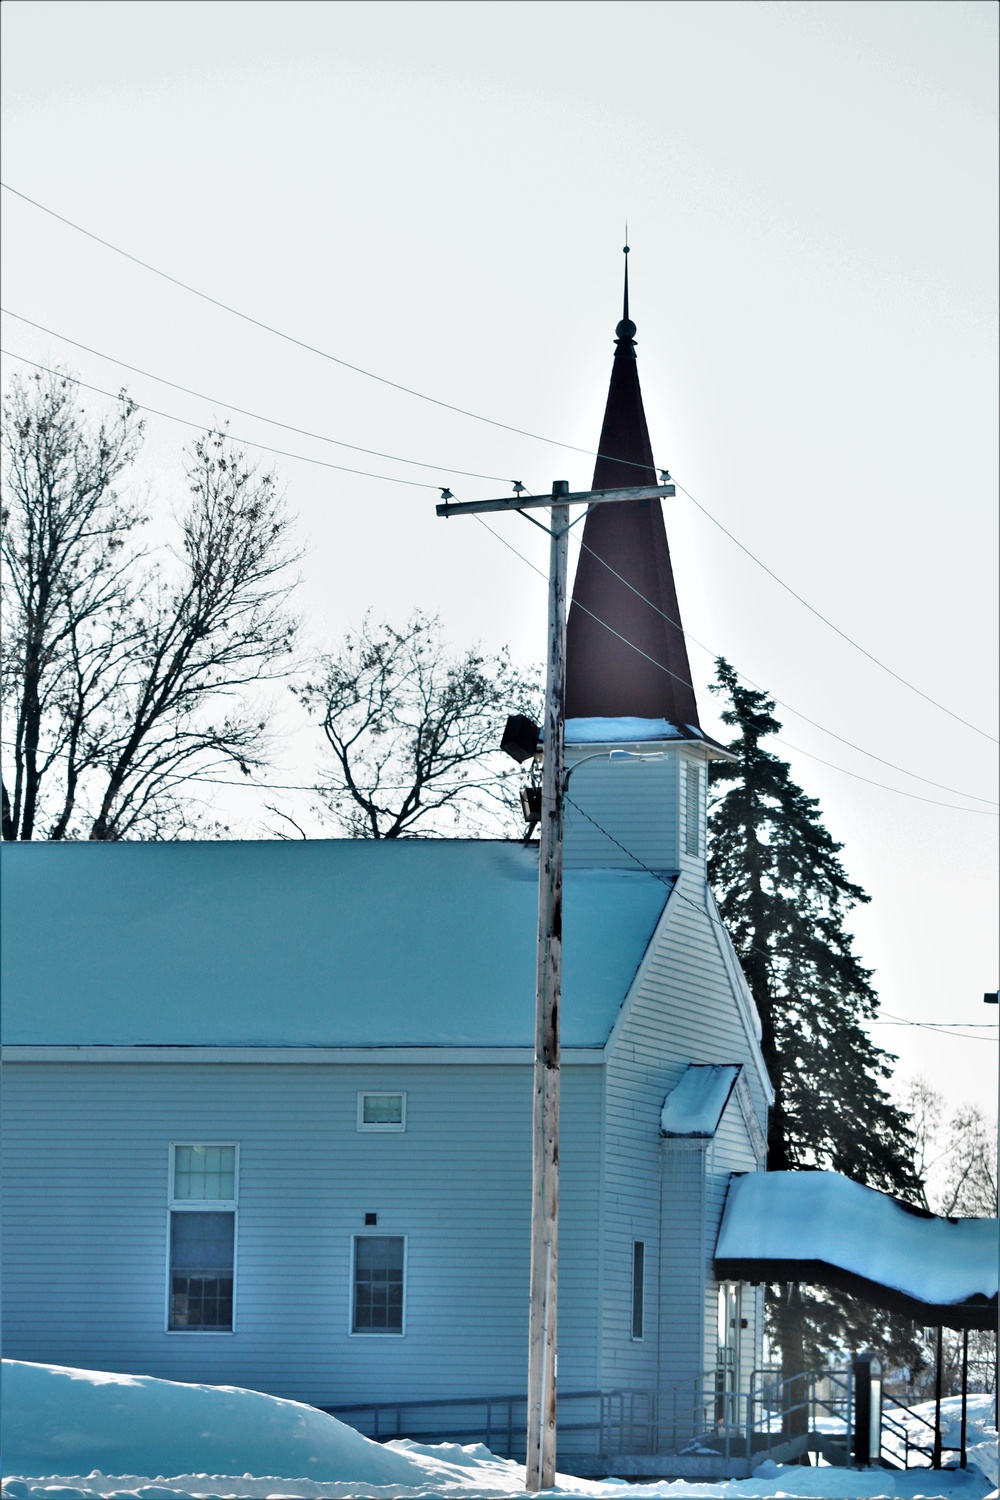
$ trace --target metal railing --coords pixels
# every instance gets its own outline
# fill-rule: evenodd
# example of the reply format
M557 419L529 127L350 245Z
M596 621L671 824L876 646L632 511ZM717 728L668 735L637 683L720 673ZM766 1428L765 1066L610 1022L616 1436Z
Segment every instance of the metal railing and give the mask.
M855 1414L852 1370L848 1367L805 1372L788 1378L773 1366L752 1370L747 1392L723 1388L714 1372L654 1390L560 1391L558 1395L559 1448L561 1456L703 1458L746 1464L745 1472L770 1455L779 1461L813 1450L834 1464L849 1464L852 1459ZM422 1443L482 1443L499 1457L524 1460L527 1422L526 1394L515 1394L339 1404L321 1407L377 1441L405 1438ZM900 1403L883 1408L881 1457L892 1465L931 1464L934 1456L934 1424Z
M910 1454L919 1454L927 1461L925 1466L934 1466L936 1457L939 1463L942 1455L948 1452L964 1454L960 1445L948 1444L942 1440L935 1446L936 1432L935 1424L903 1403L894 1400L891 1407L882 1406L882 1456L889 1460L898 1462L901 1448L903 1468L910 1468ZM923 1443L912 1437L910 1424L914 1424L919 1429L926 1429L926 1436L922 1430ZM908 1421L901 1421L896 1412L903 1412Z
M330 1405L319 1408L349 1424L369 1437L382 1442L400 1438L426 1443L454 1442L466 1444L479 1441L499 1457L525 1460L528 1397L523 1392L514 1394ZM630 1398L634 1393L589 1391L559 1392L557 1400L560 1442L563 1451L574 1451L572 1434L600 1433L607 1408L608 1420L632 1429L631 1405L627 1399L616 1405L616 1398Z

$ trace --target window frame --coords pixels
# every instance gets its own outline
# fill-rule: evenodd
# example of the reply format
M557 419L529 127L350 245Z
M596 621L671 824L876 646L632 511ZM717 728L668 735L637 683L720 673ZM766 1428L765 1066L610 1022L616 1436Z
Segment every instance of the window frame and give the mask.
M630 1342L644 1342L645 1332L646 1240L632 1239L631 1273L631 1294L630 1303L631 1319ZM636 1251L641 1247L641 1254L638 1259L641 1263L641 1283L637 1298L637 1257ZM640 1332L636 1333L637 1312Z
M350 1338L372 1338L381 1340L405 1337L407 1332L408 1268L409 1235L387 1232L383 1229L378 1232L356 1232L351 1234L350 1263L350 1274L348 1288L347 1331ZM403 1240L402 1318L400 1330L354 1329L356 1257L356 1249L359 1239L387 1238Z
M367 1089L358 1091L357 1100L356 1128L359 1133L405 1133L407 1128L407 1091L399 1089ZM401 1101L401 1121L397 1123L372 1123L364 1121L364 1100L368 1097L388 1096L398 1097Z
M170 1336L187 1336L232 1337L237 1331L237 1303L239 1224L239 1200L240 1142L232 1140L193 1140L189 1138L170 1141L168 1152L168 1185L166 1218L164 1324L164 1333ZM231 1212L233 1216L233 1287L232 1322L230 1328L174 1328L170 1323L172 1294L171 1237L172 1216L176 1212ZM185 1146L230 1147L234 1148L234 1197L230 1199L178 1199L174 1196L177 1147Z

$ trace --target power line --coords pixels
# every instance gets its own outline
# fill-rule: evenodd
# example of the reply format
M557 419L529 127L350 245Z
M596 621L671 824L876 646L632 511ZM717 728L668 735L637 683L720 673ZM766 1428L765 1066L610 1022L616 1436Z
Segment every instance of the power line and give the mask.
M55 219L112 251L195 296L271 334L344 368L421 400L466 417L527 438L591 457L604 457L625 465L643 469L646 465L599 453L514 426L444 401L363 368L293 336L198 289L81 226L6 183L0 182L1 187ZM849 644L900 683L964 726L995 743L998 739L948 708L898 673L862 646L790 586L695 499L691 492L678 482L680 491L737 546L795 599Z
M258 441L240 437L234 434L226 434L235 442L269 453L298 460L315 466L398 484L438 491L439 485L365 471L332 463L263 444ZM62 371L56 370L1 347L1 353L61 379L66 379L75 385L114 400L120 399L121 393L113 393L85 382ZM202 432L218 428L178 417L127 397L136 408L148 413Z
M678 877L665 875L652 869L566 793L565 801L579 813L644 872L660 882L679 899L702 915L725 934L739 959L740 955L724 922L711 912L707 904L703 906L686 895L677 888ZM991 1037L974 1036L967 1031L946 1029L947 1023L925 1023L913 1021L887 1022L882 1024L900 1024L933 1029L939 1034L946 1034L969 1040L992 1041ZM744 951L758 954L771 963L781 955L777 952L759 948L754 944L747 944ZM881 1024L876 1020L860 1020L859 1026ZM970 1027L986 1026L990 1023L956 1023Z
M503 483L511 482L507 477L481 473L415 460L397 455L367 448L292 425L237 406L230 402L211 397L85 345L58 332L0 306L0 312L83 351L144 377L196 398L297 434L362 453L413 466L435 469L448 474L454 474Z
M970 1023L958 1021L946 1022L933 1022L919 1021L892 1016L888 1013L884 1013L882 1017L867 1024L874 1025L888 1025L913 1027L946 1033L953 1032L956 1027L960 1027L964 1031L976 1030L981 1031L995 1031L999 1029L997 1023Z
M987 799L934 781L893 763L878 755L865 749L806 715L775 695L742 672L737 671L736 675L752 686L765 693L782 707L821 731L860 753L904 774L932 786L994 806L998 805L994 799ZM592 556L645 604L681 633L683 637L717 660L721 654L713 650L693 636L679 621L675 621L619 573L598 553L581 539L575 539L580 547Z
M774 735L776 742L836 770L879 788L912 799L962 812L994 817L999 815L984 808L969 808L933 799L879 782L848 770L791 744L783 736ZM668 676L679 682L684 680L640 648L576 600L576 606L627 646L649 661ZM493 536L517 556L544 580L547 576L476 514L475 518Z
M951 710L899 674L850 636L788 584L757 556L704 507L693 496L678 480L677 486L695 506L739 548L795 599L845 641L888 674L932 705L973 731L995 743L1000 743L995 737Z
M478 473L418 461L382 451L367 448L292 425L237 406L230 402L211 397L102 352L5 308L0 307L0 312L70 345L118 366L194 397L316 440L413 466L438 469L442 472L506 483L505 477ZM867 757L910 777L951 793L996 806L995 800L964 792L913 772L865 749L798 710L784 700L768 693L781 706L817 729ZM580 539L574 538L580 547L593 557L638 598L693 644L717 659L720 654L696 638L613 568L602 556ZM741 679L761 691L768 691L741 672L736 672Z
M359 470L275 448L230 433L231 440L270 453L338 471L410 486L436 490L439 486ZM846 769L793 745L781 736L774 736L778 742L831 768L882 789L917 800L955 810L991 816L997 816L984 809L970 809L932 799L878 782ZM59 378L64 378L81 388L89 390L113 400L118 399L117 395L0 347L0 352ZM632 649L677 681L681 681L677 674L672 672L578 602L576 606ZM135 402L136 407L151 414L200 431L205 431L204 425L168 414L144 404ZM541 576L545 577L540 570L476 515L486 530Z
M464 416L522 436L564 448L571 446L484 416L431 396L359 366L283 331L200 290L90 231L6 183L0 182L1 187L55 219L126 259L199 298L273 335L344 368L404 393ZM586 454L586 449L575 449Z
M937 1036L953 1036L962 1039L995 1042L995 1037L973 1034L970 1028L975 1023L956 1023L950 1027L943 1023L924 1023L915 1021L891 1020L877 1019L864 1024L875 1026L880 1025L899 1026L930 1030Z
M992 812L987 808L965 808L955 804L944 803L937 799L931 799L900 789L888 787L884 784L826 760L819 756L794 745L782 736L776 736L777 741L795 752L806 756L830 768L876 787L881 787L927 803L970 813L994 817L1000 816L997 812ZM958 795L970 795L962 792Z

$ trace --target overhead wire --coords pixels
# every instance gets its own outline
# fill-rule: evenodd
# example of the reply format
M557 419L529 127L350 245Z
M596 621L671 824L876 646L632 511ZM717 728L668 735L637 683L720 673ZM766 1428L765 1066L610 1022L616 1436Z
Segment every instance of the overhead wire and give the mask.
M999 815L986 808L971 808L934 799L865 777L793 745L783 735L774 735L776 742L819 762L831 768L889 792L929 804L967 813L995 817ZM575 606L626 645L674 680L687 686L685 680L651 656L586 607L576 601ZM493 536L531 568L534 572L547 581L547 575L477 515L473 513L477 521Z
M226 433L234 442L265 452L333 470L392 483L438 491L441 485L375 473L337 464L267 445L255 440ZM108 391L7 349L0 346L0 353L85 389L113 400L118 400L122 394ZM202 432L206 431L206 424L178 417L127 397L137 409L167 420ZM208 424L208 430L219 430L216 424Z
M334 445L413 466L435 469L445 474L507 482L506 477L467 471L443 465L437 465L367 448L292 425L197 391L97 350L1 306L0 312L44 333L108 362L196 398L301 435ZM913 772L870 751L823 725L772 693L768 693L780 706L826 734L865 756L912 778L939 789L993 806L998 805L996 800L965 792ZM720 654L695 637L613 568L610 563L584 541L574 536L573 540L646 605L700 649L717 659ZM767 691L753 679L737 670L737 676L760 691Z
M962 791L922 776L865 749L798 710L751 678L734 668L738 677L758 690L766 693L774 702L812 726L858 752L890 768L942 790L997 807L997 801ZM644 603L688 640L718 661L721 654L697 639L678 621L674 620L618 572L597 552L581 539L573 538L579 547L593 557Z
M290 334L204 292L80 225L7 183L0 181L0 187L84 236L185 291L273 335L346 369L406 394L457 414L527 438L591 457L604 457L625 465L642 469L647 465L607 455L508 424L435 397L364 368ZM936 708L974 732L996 743L1000 743L997 738L941 703L878 658L811 604L766 564L700 503L684 485L675 480L678 489L742 551L795 599L846 642L893 678Z
M704 515L777 583L817 618L874 664L936 708L978 734L994 743L1000 743L997 738L966 719L932 697L878 658L838 626L787 583L743 543L693 496L680 482L675 480L677 486L700 512Z
M332 463L281 449L233 434L226 434L235 442L275 455L286 457L333 470L408 486L434 490L441 489L438 485L374 473ZM933 805L941 806L953 810L992 816L998 816L983 808L969 808L925 797L860 775L790 743L782 736L775 736L776 740L794 750L831 768L882 789ZM110 392L9 350L0 347L1 353L80 387L114 400L121 394ZM578 602L577 607L629 647L669 676L680 682L681 678L625 637L583 605ZM199 431L205 431L205 425L178 417L129 398L138 409ZM477 515L476 519L498 540L541 576L546 576Z
M505 483L512 482L508 477L463 470L453 467L421 461L369 448L295 426L282 421L238 406L231 402L212 397L140 368L90 347L1 306L0 312L52 337L122 368L193 397L281 428L326 443L411 466L437 470L444 473Z
M664 885L673 896L694 909L722 931L735 948L735 944L724 922L711 911L707 903L703 906L679 890L677 876L666 875L651 868L565 792L563 799L589 822L643 871ZM950 1029L947 1023L929 1023L914 1021L887 1021L883 1023L876 1019L863 1019L857 1023L862 1027L879 1024L900 1024L931 1029L938 1033L956 1036L962 1039L992 1042L993 1038L969 1034L972 1028L989 1023L952 1023L954 1027L965 1026L966 1030ZM756 953L771 963L781 955L774 951L760 948L752 943L744 946L742 951Z
M436 469L443 473L506 482L506 477L469 471L407 458L379 450L374 450L301 428L202 393L92 348L6 308L0 308L0 312L68 344L134 373L215 405L317 440L413 466ZM939 783L892 762L860 746L805 714L774 694L768 693L780 706L826 734L867 757L931 786L993 806L997 805L996 801ZM716 658L719 654L692 635L690 631L675 621L618 572L598 553L581 539L574 538L582 549L592 556L639 599L701 650ZM737 670L737 676L755 688L765 691L760 684Z

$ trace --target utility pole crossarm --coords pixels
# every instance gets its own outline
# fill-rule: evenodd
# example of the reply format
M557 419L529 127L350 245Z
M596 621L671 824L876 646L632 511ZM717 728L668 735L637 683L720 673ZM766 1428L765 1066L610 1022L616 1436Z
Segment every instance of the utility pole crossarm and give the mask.
M675 497L676 487L671 483L658 486L640 486L568 493L559 495L557 503L568 505L577 504L594 505L612 502L622 502ZM488 512L516 511L531 508L552 507L554 496L550 493L543 495L518 495L482 501L438 503L435 514L445 518L455 515Z

